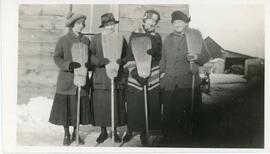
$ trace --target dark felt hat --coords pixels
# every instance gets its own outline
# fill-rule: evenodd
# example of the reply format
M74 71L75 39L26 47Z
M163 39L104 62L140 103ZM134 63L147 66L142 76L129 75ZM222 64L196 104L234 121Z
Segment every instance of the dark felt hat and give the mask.
M120 22L116 20L115 19L112 13L106 13L102 15L101 18L101 25L98 27L100 28L104 27L105 24L110 22L114 22L116 24Z
M187 23L191 22L190 21L190 17L187 16L187 15L180 11L174 11L171 15L171 23L172 23L176 20L181 20L186 22Z

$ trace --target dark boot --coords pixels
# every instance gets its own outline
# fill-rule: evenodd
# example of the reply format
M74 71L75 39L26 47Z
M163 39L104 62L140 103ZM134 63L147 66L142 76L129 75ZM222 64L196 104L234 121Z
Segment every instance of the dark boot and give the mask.
M70 139L69 126L64 126L65 136L64 134L63 145L65 146L69 146L71 142Z
M114 135L114 139L116 143L120 143L122 140L117 133L117 131L115 131Z
M127 142L131 140L132 138L132 132L128 130L124 136L123 138L123 142Z
M63 145L65 146L69 146L71 142L70 139L70 135L69 134L65 134L64 136Z
M101 143L105 141L108 137L108 136L107 132L106 127L101 127L101 132L99 136L96 140L96 142Z

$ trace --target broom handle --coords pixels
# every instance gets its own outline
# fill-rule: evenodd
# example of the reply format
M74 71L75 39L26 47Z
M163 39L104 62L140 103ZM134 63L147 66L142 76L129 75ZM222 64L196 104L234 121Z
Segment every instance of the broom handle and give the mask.
M145 109L145 116L146 130L146 143L148 146L149 140L149 132L148 117L148 109L147 94L147 85L144 85L144 95Z
M112 143L114 147L115 145L115 138L114 134L115 132L114 127L115 129L114 114L114 81L115 80L111 79L111 123L112 137Z
M191 89L192 87L191 96L191 113L193 116L194 104L194 100L195 86L195 74L192 74L192 85ZM190 69L192 69L192 65L195 63L192 61L190 61Z
M79 131L80 117L80 96L81 88L82 87L78 86L78 96L77 100L78 98L77 107L77 122L76 127L77 125L76 134L76 144L78 147L79 143Z

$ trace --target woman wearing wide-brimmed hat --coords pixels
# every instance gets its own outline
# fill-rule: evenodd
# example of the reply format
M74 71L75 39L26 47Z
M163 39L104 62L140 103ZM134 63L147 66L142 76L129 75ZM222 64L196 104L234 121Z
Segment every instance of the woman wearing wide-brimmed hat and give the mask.
M69 29L68 33L60 38L57 43L55 48L54 57L54 61L59 69L58 79L57 80L56 93L54 98L50 116L49 120L52 124L64 126L64 132L65 130L63 145L67 146L71 144L71 142L75 141L76 136L77 100L77 95L78 89L74 82L74 69L85 67L89 67L89 63L83 64L74 61L74 54L79 53L78 49L79 50L84 50L85 54L89 54L89 48L90 42L88 38L82 35L81 32L85 26L86 16L82 14L78 14L70 13L67 17L66 25ZM80 99L80 124L86 125L91 123L90 106L88 94L89 94L89 79L87 74L85 77L86 84L81 88ZM71 137L69 130L69 126L73 126L74 130ZM79 137L80 144L83 144L84 141Z
M96 141L100 144L108 138L106 127L110 127L112 125L111 120L111 80L108 75L107 65L110 63L114 63L115 65L119 65L118 75L115 81L115 112L115 126L122 126L126 124L125 113L125 109L123 95L124 88L121 83L124 81L123 70L122 66L126 63L124 59L127 47L127 43L123 36L119 33L115 32L115 24L120 23L114 17L112 13L106 13L101 16L101 22L102 24L98 27L103 29L102 32L94 36L91 43L90 47L91 51L91 62L94 66L93 75L93 87L91 103L93 103L93 109L94 121L95 125L101 127L101 132ZM109 60L105 55L114 55L119 52L119 58L113 60ZM116 142L121 142L121 139L118 135L116 130L114 136Z

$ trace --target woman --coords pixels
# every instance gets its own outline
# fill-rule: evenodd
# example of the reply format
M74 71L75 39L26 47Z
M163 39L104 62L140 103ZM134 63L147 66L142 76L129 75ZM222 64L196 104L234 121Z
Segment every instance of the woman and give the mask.
M98 27L103 28L102 32L94 36L90 47L91 51L91 62L94 66L93 77L93 90L92 97L93 109L95 125L101 127L101 132L96 141L100 143L104 142L108 137L107 129L105 128L111 126L111 81L108 72L109 72L108 67L109 63L112 64L118 65L119 68L117 77L115 79L115 107L114 111L115 117L115 127L122 126L126 124L125 115L125 108L124 104L123 95L119 94L123 92L123 87L121 86L121 82L123 78L123 67L124 62L123 58L125 55L127 45L126 41L122 35L115 32L115 24L119 23L119 21L116 21L112 13L107 13L101 16L101 20L102 24ZM115 142L121 142L121 138L118 136L116 128L113 128L116 130L114 134ZM117 55L117 53L120 53L116 59L109 59L106 55Z
M198 30L189 28L188 25L190 18L186 16L183 12L179 11L174 11L171 16L172 17L171 22L174 28L174 31L166 37L163 45L162 56L160 63L161 78L162 98L164 106L164 114L163 121L165 137L172 136L170 137L175 137L176 133L181 132L181 127L185 132L191 125L199 116L201 101L199 66L201 66L209 60L209 55L207 51L201 34ZM194 88L194 94L192 97L192 92L193 88ZM194 80L194 87L192 88L192 84ZM194 102L192 102L192 98L194 98Z
M123 140L125 142L129 141L132 137L132 132L140 132L140 137L142 145L146 145L146 131L145 118L144 97L143 86L147 84L148 92L148 114L149 128L152 132L156 132L160 131L161 123L161 105L159 99L159 94L160 90L159 83L159 62L161 58L161 52L162 44L161 37L159 33L155 32L155 28L158 23L160 19L160 15L157 11L153 10L147 10L144 14L142 27L140 27L131 34L130 39L128 51L126 59L128 61L125 67L128 68L130 73L128 79L128 83L126 93L127 106L128 128ZM135 61L133 47L136 46L141 46L141 44L132 44L131 40L140 38L150 40L149 43L150 48L146 51L140 51L145 52L152 57L151 62L151 70L150 77L146 79L143 78L138 75L137 66L137 62Z
M88 38L82 36L81 32L85 26L86 16L81 14L76 14L70 13L67 18L66 27L70 28L69 29L68 33L60 38L57 43L55 48L54 57L54 61L58 68L59 68L59 72L57 81L56 92L53 103L49 120L52 124L64 126L64 136L63 145L67 146L71 144L75 139L76 134L77 102L77 95L78 89L74 82L74 69L84 67L86 66L74 61L73 56L79 52L77 46L83 47L83 51L88 55L90 42ZM91 123L90 108L88 93L89 93L89 82L88 75L85 76L86 84L81 88L80 109L80 124L86 125ZM73 130L72 137L70 137L69 126L73 126ZM84 144L84 141L79 137L80 144ZM87 59L89 57L83 57Z

